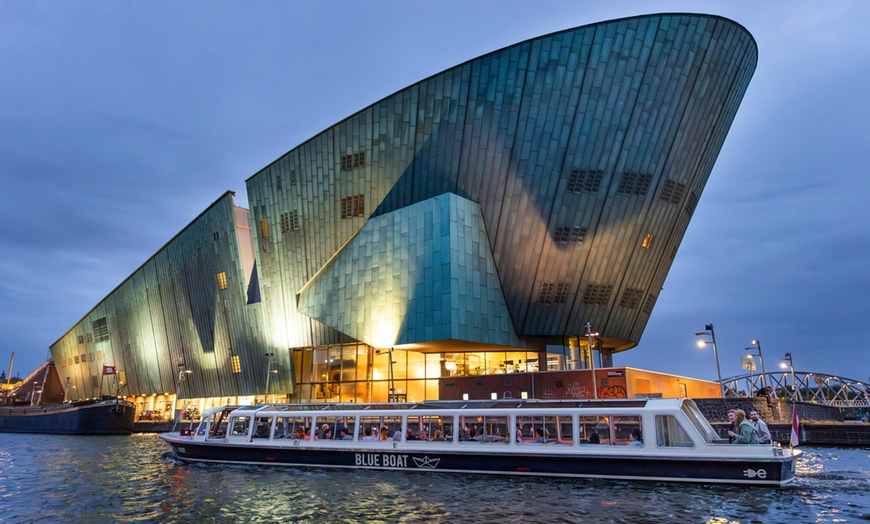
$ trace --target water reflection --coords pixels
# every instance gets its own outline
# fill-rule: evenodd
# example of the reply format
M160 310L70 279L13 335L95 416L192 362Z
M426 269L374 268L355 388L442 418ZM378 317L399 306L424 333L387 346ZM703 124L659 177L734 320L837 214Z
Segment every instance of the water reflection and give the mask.
M0 435L0 520L7 522L57 521L120 522L132 521L169 522L443 522L470 521L515 523L604 522L628 523L641 522L846 522L870 519L870 450L840 449L808 449L798 465L798 481L783 489L620 482L341 470L315 470L182 464L154 434L128 437L83 437Z

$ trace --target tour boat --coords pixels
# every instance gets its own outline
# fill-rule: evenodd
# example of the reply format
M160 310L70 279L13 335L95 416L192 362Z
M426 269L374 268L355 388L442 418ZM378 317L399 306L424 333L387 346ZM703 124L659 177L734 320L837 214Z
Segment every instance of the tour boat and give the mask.
M691 399L630 399L622 400L564 400L443 401L395 404L308 404L233 406L216 407L204 411L200 422L176 432L159 435L182 461L236 464L513 475L778 486L793 480L799 450L783 449L778 444L738 445L722 440Z

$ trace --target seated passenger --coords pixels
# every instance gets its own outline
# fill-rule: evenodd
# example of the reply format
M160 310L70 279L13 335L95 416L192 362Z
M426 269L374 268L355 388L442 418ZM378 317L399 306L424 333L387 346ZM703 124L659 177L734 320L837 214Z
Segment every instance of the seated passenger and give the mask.
M732 444L758 444L758 437L754 427L752 425L746 418L745 411L738 409L734 411L737 433L729 429L728 434L732 439Z
M536 431L536 441L540 443L545 443L546 439L544 434L544 430L541 428L537 428Z
M339 434L339 439L342 440L352 440L352 436L348 434L348 432L346 428L341 428Z
M628 446L641 447L643 446L643 441L642 434L640 430L636 428L633 428L630 433Z
M427 436L425 430L423 430L421 429L417 434L417 439L423 441L427 440Z
M322 438L325 439L332 440L333 438L332 430L331 429L327 429L322 435L323 435Z
M434 434L434 438L431 440L436 441L446 441L446 440L443 436L441 430L436 430Z
M414 434L413 430L409 428L407 431L406 438L406 440L418 440L416 435Z
M298 439L306 439L304 428L301 427L297 427L295 433L295 438Z
M600 444L600 438L598 434L594 432L588 437L588 442L592 444Z
M469 428L466 427L461 430L460 438L459 441L468 441L472 440L471 434Z
M516 442L522 443L523 441L522 431L519 427L516 432Z
M389 433L389 427L387 426L383 426L380 431L380 435L379 440L384 441L389 439L390 438Z
M368 434L364 433L360 433L360 440L363 441L376 441L377 439L376 434L377 436L377 429L373 427Z

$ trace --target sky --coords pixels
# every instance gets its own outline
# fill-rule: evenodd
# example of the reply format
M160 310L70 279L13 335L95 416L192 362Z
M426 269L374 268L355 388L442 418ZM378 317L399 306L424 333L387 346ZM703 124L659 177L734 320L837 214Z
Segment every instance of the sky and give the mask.
M129 2L0 0L0 185L5 195L0 216L0 371L15 353L14 374L26 375L51 356L48 348L110 292L225 191L236 191L236 203L246 208L245 179L296 146L353 113L413 83L478 56L543 34L622 17L665 12L720 14L741 24L754 35L760 51L757 69L637 348L614 356L614 364L716 380L716 362L710 348L697 348L695 334L714 324L722 377L744 374L739 359L754 338L761 342L766 371L775 371L785 352L791 352L796 370L831 374L870 382L864 326L870 325L870 135L864 126L870 121L870 48L865 37L870 1L534 1L522 0L406 2L332 0L327 2L133 1Z

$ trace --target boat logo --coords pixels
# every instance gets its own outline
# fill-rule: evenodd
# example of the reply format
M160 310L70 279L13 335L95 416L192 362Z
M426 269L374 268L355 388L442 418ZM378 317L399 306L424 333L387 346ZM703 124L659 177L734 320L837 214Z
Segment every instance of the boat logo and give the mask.
M767 473L765 469L754 470L750 469L747 469L743 471L744 476L748 478L755 478L764 479L767 477Z
M427 456L420 458L416 457L412 457L415 463L418 468L427 468L432 469L436 468L441 458L431 459Z

